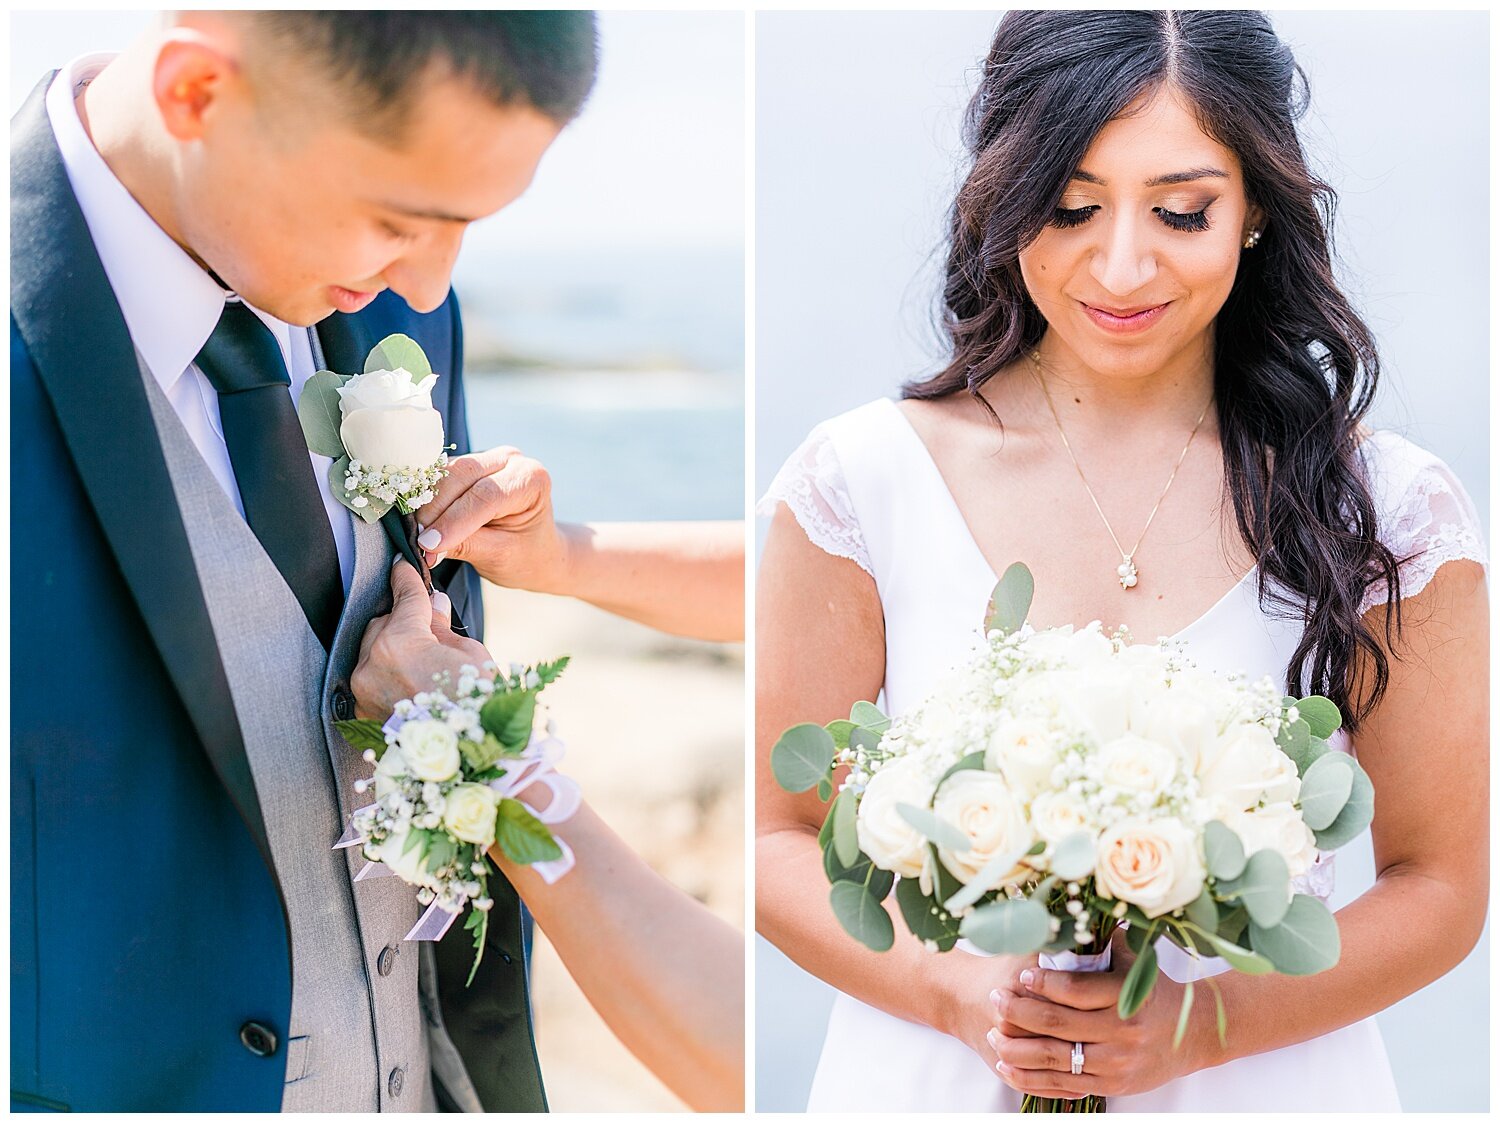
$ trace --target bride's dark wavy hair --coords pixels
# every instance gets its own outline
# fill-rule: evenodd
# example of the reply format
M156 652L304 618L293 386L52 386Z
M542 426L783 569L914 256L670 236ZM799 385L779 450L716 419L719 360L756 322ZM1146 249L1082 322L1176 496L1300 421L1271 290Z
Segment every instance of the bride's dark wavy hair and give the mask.
M989 408L979 392L984 383L1039 342L1047 325L1023 284L1017 257L1043 230L1096 133L1140 96L1170 85L1194 107L1201 129L1238 155L1248 196L1266 215L1256 249L1242 254L1234 284L1214 324L1214 379L1226 480L1241 535L1256 557L1259 600L1270 610L1305 621L1305 630L1285 672L1290 694L1324 693L1339 705L1351 729L1367 716L1386 689L1390 672L1384 648L1360 616L1361 597L1378 581L1389 591L1384 641L1393 649L1401 625L1398 560L1376 537L1376 512L1357 451L1359 421L1372 402L1380 368L1374 339L1334 281L1331 245L1335 192L1309 170L1294 125L1309 104L1307 78L1264 15L1252 11L1198 11L1012 11L1001 20L967 113L964 138L973 160L952 207L941 317L952 355L938 375L905 385L905 398L935 398L966 390ZM1368 660L1368 680L1352 682L1360 654Z

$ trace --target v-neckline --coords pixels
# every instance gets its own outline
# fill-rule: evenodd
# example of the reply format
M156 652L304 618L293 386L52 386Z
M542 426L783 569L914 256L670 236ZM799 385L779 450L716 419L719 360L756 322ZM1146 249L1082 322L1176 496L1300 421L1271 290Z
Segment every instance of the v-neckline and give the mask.
M914 446L919 462L923 464L949 513L959 529L974 559L989 576L991 582L997 582L1000 576L980 546L965 515L962 511L928 446L894 399L884 399L897 421L897 426ZM1258 571L1258 564L1253 566L1241 578L1208 608L1191 621L1164 638L1171 640L1179 639L1205 622L1242 590Z

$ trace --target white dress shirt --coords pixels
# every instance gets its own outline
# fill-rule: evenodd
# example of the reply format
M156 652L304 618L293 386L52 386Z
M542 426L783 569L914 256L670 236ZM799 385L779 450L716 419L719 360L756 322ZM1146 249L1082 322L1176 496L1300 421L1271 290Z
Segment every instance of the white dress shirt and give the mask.
M73 190L134 343L215 478L243 518L244 508L221 427L217 392L193 361L218 324L228 293L153 220L116 177L92 143L77 112L76 96L115 56L111 54L91 54L75 59L62 69L47 92L47 113ZM331 458L308 452L336 545L346 594L354 571L352 513L333 497L327 483ZM295 327L247 305L272 330L286 363L294 403L307 379L316 372L309 329Z

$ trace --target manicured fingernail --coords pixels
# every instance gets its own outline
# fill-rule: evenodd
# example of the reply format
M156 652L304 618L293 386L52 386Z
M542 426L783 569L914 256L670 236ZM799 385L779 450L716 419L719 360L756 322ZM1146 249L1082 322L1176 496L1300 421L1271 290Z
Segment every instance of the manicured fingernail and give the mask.
M438 553L430 564L433 565L441 564L447 557L447 553Z
M451 615L451 601L447 594L440 590L436 590L431 596L433 611L446 617Z
M430 550L435 550L441 542L441 533L433 529L428 529L419 535L418 542L423 548Z
M986 1033L986 1039L992 1048L998 1050L998 1029L992 1028Z
M989 996L992 1006L995 1006L998 1010L1001 998L1000 990L994 989L990 992Z
M1025 969L1020 974L1019 978L1022 985L1031 990L1035 981L1035 973L1030 969Z
M398 552L393 558L391 567L393 569L404 560L402 555Z

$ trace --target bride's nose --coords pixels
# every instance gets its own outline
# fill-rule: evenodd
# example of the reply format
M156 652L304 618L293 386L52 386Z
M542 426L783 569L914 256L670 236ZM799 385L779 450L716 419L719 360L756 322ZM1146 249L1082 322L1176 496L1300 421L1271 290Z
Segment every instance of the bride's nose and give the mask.
M1094 250L1090 264L1090 272L1097 283L1112 295L1125 297L1138 290L1154 278L1157 268L1149 230L1140 217L1121 215L1106 223L1101 223L1102 241Z

